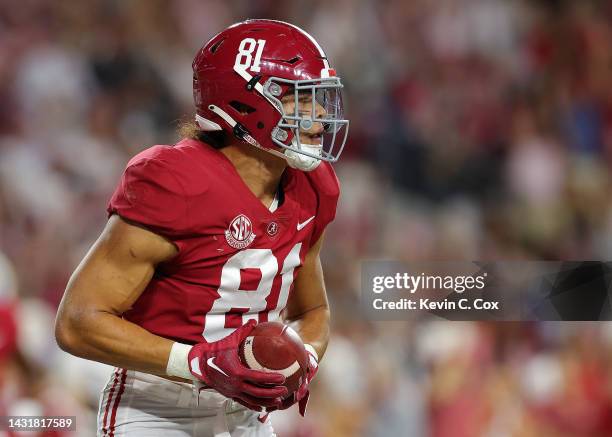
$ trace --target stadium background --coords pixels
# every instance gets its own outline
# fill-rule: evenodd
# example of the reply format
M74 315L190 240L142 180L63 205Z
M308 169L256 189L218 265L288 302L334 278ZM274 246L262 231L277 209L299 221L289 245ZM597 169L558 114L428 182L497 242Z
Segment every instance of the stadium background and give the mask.
M358 306L360 259L393 258L408 260L609 259L612 248L612 3L605 1L402 0L262 1L151 0L59 2L22 0L17 3L0 1L0 255L0 299L0 411L4 414L62 414L78 416L78 436L94 436L93 410L108 368L61 354L53 339L53 316L70 273L104 226L106 202L128 158L149 145L176 141L176 121L192 113L190 61L203 42L227 25L248 17L280 18L304 27L318 39L344 80L351 129L344 155L336 166L343 188L337 219L328 233L324 253L325 272L333 313L333 337L315 386L307 419L299 420L293 411L272 416L280 436L612 436L612 325L608 323L371 323L360 316Z

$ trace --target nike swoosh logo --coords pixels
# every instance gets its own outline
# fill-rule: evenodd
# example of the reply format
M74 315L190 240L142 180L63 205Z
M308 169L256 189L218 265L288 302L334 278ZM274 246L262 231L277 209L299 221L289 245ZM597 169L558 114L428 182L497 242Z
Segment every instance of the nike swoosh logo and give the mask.
M221 373L227 377L229 377L230 376L214 363L214 361L215 357L210 357L207 361L207 365L212 368L216 370Z
M301 223L298 222L297 226L297 230L300 231L302 229L312 221L315 217L316 216L313 216L311 217L305 221Z

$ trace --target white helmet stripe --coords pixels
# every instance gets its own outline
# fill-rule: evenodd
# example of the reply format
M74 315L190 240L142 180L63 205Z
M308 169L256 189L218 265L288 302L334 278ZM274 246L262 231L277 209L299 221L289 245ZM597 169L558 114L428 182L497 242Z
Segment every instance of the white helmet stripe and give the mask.
M254 77L249 73L247 71L244 67L238 66L234 66L234 71L235 71L248 82ZM255 88L259 93L263 95L263 89L262 85L258 82L256 83L255 84Z

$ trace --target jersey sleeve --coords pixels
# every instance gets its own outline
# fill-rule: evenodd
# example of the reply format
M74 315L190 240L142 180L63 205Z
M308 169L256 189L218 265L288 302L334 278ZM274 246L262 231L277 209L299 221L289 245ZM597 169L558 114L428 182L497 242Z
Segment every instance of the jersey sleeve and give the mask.
M320 238L326 228L334 219L336 215L337 205L340 193L340 185L334 170L330 163L324 162L312 173L311 183L317 194L318 203L314 229L311 239L311 246L313 246Z
M180 180L167 162L156 159L144 158L129 163L107 207L108 215L117 214L124 218L142 225L154 232L174 241L190 232L188 208L188 200Z

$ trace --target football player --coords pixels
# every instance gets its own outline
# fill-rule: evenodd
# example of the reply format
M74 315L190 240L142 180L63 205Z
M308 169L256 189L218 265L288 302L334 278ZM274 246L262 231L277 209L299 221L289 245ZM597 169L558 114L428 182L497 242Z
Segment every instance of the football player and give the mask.
M296 405L304 415L309 384L326 349L329 331L329 311L319 256L325 228L334 219L340 186L330 163L337 160L346 141L349 122L342 115L341 84L319 44L306 31L287 23L269 20L249 20L231 26L208 41L195 57L193 86L196 114L192 130L178 144L153 146L131 159L108 205L109 220L106 227L70 279L56 318L56 337L60 346L69 353L116 366L101 396L98 420L98 436L270 436L274 433L266 412ZM238 345L252 330L257 322L282 320L292 325L303 339L311 359L300 389L288 394L283 374L251 370L239 362Z

